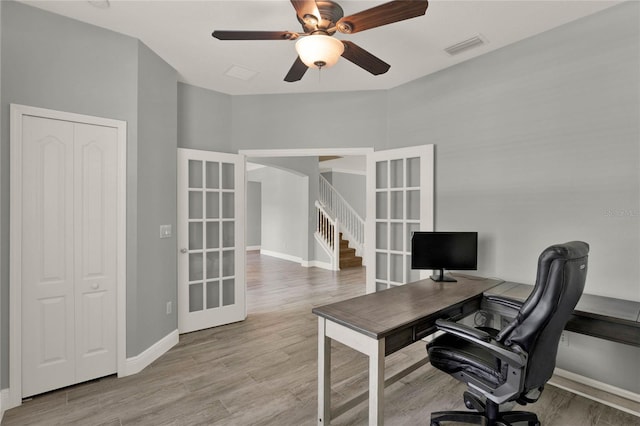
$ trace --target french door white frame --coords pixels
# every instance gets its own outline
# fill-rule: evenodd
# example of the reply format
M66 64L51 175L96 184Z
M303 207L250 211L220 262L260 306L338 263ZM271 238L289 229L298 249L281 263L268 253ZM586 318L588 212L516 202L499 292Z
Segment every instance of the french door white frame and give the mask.
M1 408L6 409L22 405L22 299L21 295L22 279L21 275L22 253L21 237L22 231L22 121L24 116L32 116L116 128L118 137L117 158L117 237L116 309L117 319L116 329L117 337L117 370L119 376L125 371L126 365L126 161L127 133L126 122L117 120L52 110L15 104L10 104L10 264L9 340L10 344L9 363L9 385L8 406Z

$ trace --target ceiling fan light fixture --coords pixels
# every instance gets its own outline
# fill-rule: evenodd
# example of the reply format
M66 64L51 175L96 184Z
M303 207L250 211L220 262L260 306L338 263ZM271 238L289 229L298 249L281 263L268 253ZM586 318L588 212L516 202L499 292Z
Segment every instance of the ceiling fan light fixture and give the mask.
M324 35L316 34L300 38L296 43L295 47L301 61L309 68L328 68L335 65L344 51L344 46L341 41L330 36Z

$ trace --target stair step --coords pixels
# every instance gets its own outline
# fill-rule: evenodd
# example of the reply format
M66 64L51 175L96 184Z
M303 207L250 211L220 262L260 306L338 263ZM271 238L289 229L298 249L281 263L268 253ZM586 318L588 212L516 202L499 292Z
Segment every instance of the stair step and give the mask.
M345 259L341 258L339 264L339 265L341 269L345 268L354 267L361 267L362 265L362 258L358 256L354 256L354 257L347 258Z
M362 267L362 257L355 255L356 251L354 248L349 248L349 241L343 238L343 235L340 231L340 255L339 266L341 269L345 268L354 267Z

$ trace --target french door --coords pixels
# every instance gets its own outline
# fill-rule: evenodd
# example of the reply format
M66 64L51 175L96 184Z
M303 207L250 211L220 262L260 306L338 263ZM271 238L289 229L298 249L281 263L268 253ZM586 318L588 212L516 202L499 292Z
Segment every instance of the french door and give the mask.
M243 320L246 316L245 294L246 290L245 275L245 164L243 156L238 155L178 148L178 326L180 334Z
M411 269L411 236L414 231L433 231L434 192L433 145L424 145L411 147L373 152L367 155L367 198L366 245L367 266L366 292L370 293L421 279L427 276L426 272Z

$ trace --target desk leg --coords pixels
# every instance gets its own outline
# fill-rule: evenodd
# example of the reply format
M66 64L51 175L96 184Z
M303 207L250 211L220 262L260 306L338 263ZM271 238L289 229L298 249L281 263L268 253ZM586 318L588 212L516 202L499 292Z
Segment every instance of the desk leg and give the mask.
M330 425L331 417L330 413L331 407L331 380L330 376L331 370L331 339L326 336L326 328L325 330L326 320L319 316L318 329L318 422L318 426L325 425Z
M383 338L375 342L377 348L374 348L369 355L369 426L382 426L384 422L384 388L385 380L384 376L385 366L385 339Z

